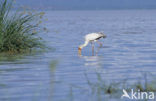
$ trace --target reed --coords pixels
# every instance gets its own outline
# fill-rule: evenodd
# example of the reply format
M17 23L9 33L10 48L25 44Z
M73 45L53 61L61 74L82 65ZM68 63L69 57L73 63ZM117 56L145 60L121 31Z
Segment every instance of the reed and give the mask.
M29 12L27 13L23 11L23 12L17 10L15 11L12 10L12 7L13 3L9 1L5 0L2 0L0 4L0 52L18 53L21 53L31 51L32 49L41 48L44 46L42 42L42 40L38 35L38 33L42 31L41 27L40 26L40 18L42 18L43 14L44 13L35 13Z

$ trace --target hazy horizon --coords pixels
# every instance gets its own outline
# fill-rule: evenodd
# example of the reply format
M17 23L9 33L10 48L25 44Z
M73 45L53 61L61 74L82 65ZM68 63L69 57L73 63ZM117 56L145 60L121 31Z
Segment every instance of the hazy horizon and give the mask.
M31 8L38 9L43 9L60 10L95 10L112 9L156 9L156 0L125 0L94 0L26 0L28 1L22 0L16 0L16 7L26 6Z

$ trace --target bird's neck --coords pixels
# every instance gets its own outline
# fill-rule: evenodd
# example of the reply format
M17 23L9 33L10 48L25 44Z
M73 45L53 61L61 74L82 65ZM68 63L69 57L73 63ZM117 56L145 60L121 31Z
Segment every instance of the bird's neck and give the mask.
M84 41L86 42L80 46L81 49L88 45L89 42L88 41Z

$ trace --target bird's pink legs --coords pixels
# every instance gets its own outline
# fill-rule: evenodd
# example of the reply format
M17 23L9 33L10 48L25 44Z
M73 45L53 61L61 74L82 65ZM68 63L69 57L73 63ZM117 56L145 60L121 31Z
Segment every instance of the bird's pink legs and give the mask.
M100 46L101 47L102 47L102 43L98 41L97 42Z
M95 43L91 42L92 48L92 56L94 56L94 44ZM96 51L96 56L99 50L99 48L103 47L102 46L102 43L98 41L96 41L100 46L98 49L97 53Z
M99 45L97 52L96 50L96 55L97 55L101 47L103 46L101 42L97 41L96 41L100 46Z
M100 48L99 46L96 52L96 56L97 56L100 49Z

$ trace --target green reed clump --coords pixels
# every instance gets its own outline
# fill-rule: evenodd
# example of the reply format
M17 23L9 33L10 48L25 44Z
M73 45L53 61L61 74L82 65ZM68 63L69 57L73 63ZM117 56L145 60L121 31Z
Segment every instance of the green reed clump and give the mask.
M12 2L8 2L7 0L2 0L1 4L0 5L0 52L20 53L21 53L25 52L30 51L35 48L42 48L43 46L41 38L38 36L36 35L41 31L43 31L41 27L39 25L41 22L40 18L41 19L43 15L43 13L33 13L29 12L27 13L23 11L24 12L18 11L13 11L12 8Z

